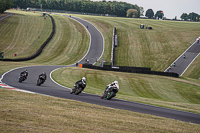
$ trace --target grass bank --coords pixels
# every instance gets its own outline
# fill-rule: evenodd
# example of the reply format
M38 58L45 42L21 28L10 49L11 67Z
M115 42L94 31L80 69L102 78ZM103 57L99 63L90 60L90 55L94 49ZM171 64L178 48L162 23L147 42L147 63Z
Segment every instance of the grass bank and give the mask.
M117 29L118 41L119 45L116 49L116 65L126 66L149 67L153 70L159 71L163 71L191 45L192 45L196 38L200 36L200 23L187 22L167 21L160 20L140 19L127 18L107 17L97 16L77 15L74 16L80 17L89 21L95 25L103 34L105 38L105 52L103 57L110 61L111 46L112 38L112 32L114 27L118 28ZM143 29L143 30L139 28L140 24L144 24L144 25L148 24L148 26L153 27L153 30L149 30ZM193 69L196 73L196 75L200 75L200 73L198 70L198 65L194 64L188 69ZM190 77L194 77L192 73L188 73L187 76ZM198 78L195 76L196 80Z
M183 77L187 77L191 78L196 79L196 80L200 78L200 71L199 66L200 60L200 56L198 56L195 60L183 75Z
M31 55L37 51L43 43L49 36L52 30L52 25L50 17L47 17L45 20L41 15L43 14L38 13L26 12L10 10L15 14L10 17L3 19L0 23L0 42L1 48L0 46L0 51L4 52L4 58L17 58L30 56ZM17 56L15 57L15 53Z
M59 16L55 15L51 15L55 18L56 30L55 34L53 38L45 48L41 55L33 60L29 61L19 62L4 62L0 61L0 75L7 71L14 68L18 67L34 65L67 65L75 63L81 59L86 53L88 49L90 40L89 35L84 27L77 22L66 17ZM43 32L45 22L44 18L40 16L43 13L37 13L21 11L10 10L8 11L12 12L16 14L1 21L0 22L0 32L3 34L0 34L0 51L5 51L5 58L15 58L13 54L24 51L22 55L27 55L24 53L33 53L37 47L37 46L32 46L35 40L34 35L37 39L39 33ZM45 32L51 31L51 27L47 26ZM37 43L38 47L42 45L42 42L36 41L35 45ZM48 19L51 25L50 18L46 18L48 22ZM33 23L37 23L38 26L33 25ZM21 54L16 54L18 58ZM28 47L30 51L26 51ZM25 32L27 30L30 32ZM11 42L15 42L14 44Z
M16 92L8 90L0 89L0 118L0 131L3 132L71 132L105 132L109 130L111 132L199 132L199 125L193 124L147 115L126 111L107 108L75 101L30 94L20 92ZM164 79L161 77L146 75L127 75L124 73L118 73L116 78L115 73L104 73L85 69L84 72L80 69L69 68L69 70L62 70L57 71L62 75L60 80L55 73L55 77L62 84L72 88L75 81L81 78L83 75L87 77L88 81L88 85L85 91L89 91L91 93L96 93L100 95L103 92L104 86L115 79L119 80L120 84L120 91L117 96L117 98L126 98L126 100L131 100L139 102L150 103L157 105L199 113L199 89L196 85L189 83L181 83L179 87L179 81L174 81L171 79ZM45 49L42 55L31 61L21 62L0 62L0 75L4 72L17 67L35 65L66 65L74 63L83 57L84 53L82 50L86 51L89 44L89 38L82 26L72 20L58 16L54 16L56 24L56 29L55 38L53 38ZM95 26L98 26L107 39L106 43L110 44L112 36L112 20L108 23L101 18L96 19L95 16L92 22L92 16L90 19L92 23L96 22ZM9 37L3 37L4 41L6 41L13 36L17 36L19 32L14 32L13 35L6 32ZM108 49L105 53L104 57L108 57L110 53ZM17 22L13 22L13 28L16 28L15 24L19 22L19 17ZM85 49L75 49L80 46L84 46ZM183 89L183 93L178 92L183 88L187 88L188 90ZM62 83L66 81L66 76L70 83ZM0 25L8 25L2 21ZM18 16L25 17L26 13ZM111 48L107 44L106 49ZM32 27L30 22L29 25L32 31ZM95 87L98 82L99 88ZM32 43L34 39L30 38ZM187 79L188 82L194 82ZM23 30L23 26L19 29ZM199 82L195 80L195 84ZM176 96L176 94L181 95L182 96ZM156 88L161 85L161 88ZM111 128L107 126L112 125ZM170 96L171 93L174 97ZM195 98L191 95L194 94ZM8 21L6 17L5 21ZM9 50L12 47L8 47ZM164 86L170 86L168 88ZM42 29L39 30L41 33ZM76 74L81 73L81 75ZM129 83L134 82L134 84Z
M0 89L0 119L0 133L8 132L12 133L25 132L66 132L70 133L79 132L84 132L91 133L96 132L100 133L105 132L112 132L119 133L124 132L128 133L145 132L160 132L164 133L171 132L178 133L187 132L198 133L200 129L200 126L197 124L188 123L170 119L149 115L116 109L109 108L75 101L56 98L34 94L29 94L10 90Z
M44 64L48 65L52 64L53 65L66 65L73 64L77 62L84 57L87 52L89 47L90 41L89 35L85 28L77 22L73 20L66 17L55 15L51 15L54 17L56 26L56 33L53 38L44 50L44 51L39 58L29 61L34 63L35 62Z
M100 95L102 94L107 84L108 84L116 80L119 82L120 89L115 98L131 101L159 106L181 110L198 113L200 114L200 82L196 83L190 82L186 80L182 79L172 78L161 76L147 75L128 73L105 71L87 69L79 68L62 68L54 72L52 76L54 80L62 85L72 88L75 82L80 79L84 76L87 80L87 86L84 92Z

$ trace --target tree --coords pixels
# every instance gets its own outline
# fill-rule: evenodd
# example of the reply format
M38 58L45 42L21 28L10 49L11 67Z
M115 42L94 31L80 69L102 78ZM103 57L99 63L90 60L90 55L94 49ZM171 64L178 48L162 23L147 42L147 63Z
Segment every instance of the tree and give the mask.
M140 16L143 16L144 10L144 8L142 7L140 7Z
M145 16L149 18L152 18L154 15L154 13L152 9L148 9L146 12Z
M160 10L156 12L155 17L159 19L163 19L164 14L163 11Z
M188 14L187 13L183 13L180 18L183 20L187 21L188 19Z
M12 0L0 0L0 13L2 13L8 9L12 6Z
M193 13L189 13L188 18L190 18L190 21L199 21L197 20L199 15L197 13L191 12Z
M133 5L136 7L133 9L136 9L138 13L137 18L139 18L141 13L140 14L141 8L141 6L140 8L137 4ZM134 8L129 8L132 9Z
M135 9L128 9L127 12L127 17L131 17L134 18L138 17L138 11Z
M103 0L95 1L95 2L91 0L10 0L13 1L13 7L27 8L28 7L41 8L41 3L43 9L49 9L62 10L80 12L94 13L103 14L107 14L116 15L120 17L126 17L126 13L128 9L136 9L138 13L136 16L139 17L140 15L140 11L141 13L143 12L143 8L136 5L130 4L125 2L109 1ZM1 1L8 1L6 0L0 0ZM0 6L1 8L1 4Z

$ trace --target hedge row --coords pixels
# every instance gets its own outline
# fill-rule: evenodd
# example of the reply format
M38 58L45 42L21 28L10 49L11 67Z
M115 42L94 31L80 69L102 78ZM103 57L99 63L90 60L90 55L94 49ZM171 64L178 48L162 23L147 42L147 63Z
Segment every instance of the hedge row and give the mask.
M146 74L159 75L164 76L177 77L178 79L179 75L179 74L171 72L165 72L155 71L151 71L151 68L139 67L134 67L122 66L118 66L112 67L108 65L104 65L104 67L95 66L91 64L83 64L82 67L84 68L95 69L99 70L112 71L126 72L131 73L137 73Z
M48 38L36 52L37 53L35 53L32 55L27 57L21 58L11 59L7 58L3 59L0 59L0 61L17 61L15 62L20 61L26 61L31 60L35 58L41 54L43 50L49 42L53 37L55 33L55 22L53 17L48 14L47 15L51 18L52 24L52 31L49 37Z

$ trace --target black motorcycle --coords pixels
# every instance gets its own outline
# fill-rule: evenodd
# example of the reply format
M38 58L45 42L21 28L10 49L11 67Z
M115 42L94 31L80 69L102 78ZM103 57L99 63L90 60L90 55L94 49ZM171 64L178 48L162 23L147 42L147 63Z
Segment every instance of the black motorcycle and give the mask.
M78 85L80 84L75 84L73 87L73 88L70 93L71 94L75 93L75 95L78 95L84 90L85 86L84 84Z
M39 86L45 82L45 76L39 76L39 77L37 81L37 85Z
M21 84L23 80L24 81L26 79L27 75L26 73L22 73L24 74L20 74L19 81Z
M101 99L106 98L108 100L109 100L116 96L116 94L118 91L119 90L115 87L110 87L108 90L104 91L103 95L102 93Z

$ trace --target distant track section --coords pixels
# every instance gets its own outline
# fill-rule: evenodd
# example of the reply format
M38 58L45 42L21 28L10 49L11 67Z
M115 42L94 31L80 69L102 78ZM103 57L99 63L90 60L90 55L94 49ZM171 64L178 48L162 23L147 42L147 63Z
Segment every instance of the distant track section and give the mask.
M10 14L0 17L0 21L14 14L12 13L8 13Z
M197 40L196 42L195 42L181 55L171 64L174 64L175 62L175 66L172 65L170 70L169 67L164 71L167 72L173 72L178 73L181 77L187 69L198 56L200 53L200 42L199 44ZM185 55L185 58L182 57Z

